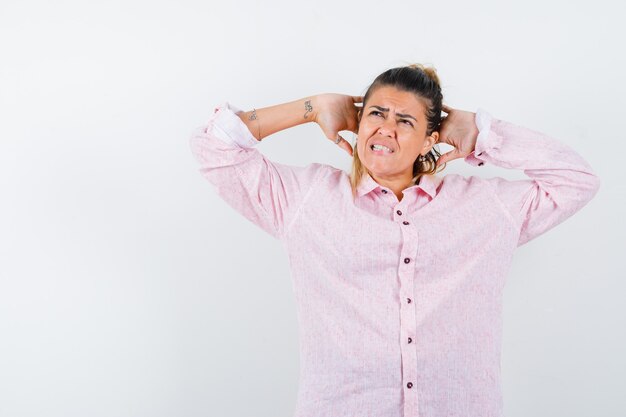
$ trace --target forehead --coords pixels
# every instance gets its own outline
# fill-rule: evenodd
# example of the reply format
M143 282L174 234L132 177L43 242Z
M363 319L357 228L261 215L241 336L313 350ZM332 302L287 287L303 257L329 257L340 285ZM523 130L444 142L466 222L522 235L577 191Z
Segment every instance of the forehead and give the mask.
M415 93L401 90L391 86L384 86L376 88L367 101L366 108L375 105L388 108L390 112L404 113L409 114L419 119L425 119L426 109L427 111L425 104L418 97Z

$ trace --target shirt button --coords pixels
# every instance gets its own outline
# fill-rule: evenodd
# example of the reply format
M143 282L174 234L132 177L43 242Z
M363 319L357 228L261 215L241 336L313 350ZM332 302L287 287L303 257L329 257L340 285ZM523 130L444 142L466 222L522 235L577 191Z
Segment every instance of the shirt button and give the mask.
M407 385L407 386L409 389L412 388L413 385L412 382L408 382Z
M412 338L409 337L408 339L408 343L412 343Z
M404 263L408 264L410 262L410 258L404 258Z
M398 209L396 213L399 215L402 215L402 212L399 210Z
M409 225L409 222L407 221L403 221L403 225Z
M383 189L382 188L382 193L387 194L387 190Z
M407 303L411 303L412 300L409 298L407 298Z
M478 166L480 166L484 165L484 162L480 162L479 161Z

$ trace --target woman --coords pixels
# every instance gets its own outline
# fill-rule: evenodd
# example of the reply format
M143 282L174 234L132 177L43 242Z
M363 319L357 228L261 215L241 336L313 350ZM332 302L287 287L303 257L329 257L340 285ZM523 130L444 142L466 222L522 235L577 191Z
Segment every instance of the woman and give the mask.
M438 78L434 70L417 64L386 71L376 78L363 97L322 94L266 108L244 112L227 103L218 106L206 126L198 129L191 139L191 146L201 166L200 170L226 202L264 230L284 242L290 261L299 320L301 371L296 416L365 416L388 417L413 416L501 416L503 411L500 371L502 292L514 250L574 214L595 195L600 182L588 164L568 146L537 132L497 119L480 109L475 113L444 107ZM259 141L279 131L311 120L319 124L326 136L354 157L351 175L331 166L317 163L296 167L272 162L254 148ZM455 157L479 167L487 163L506 168L522 170L530 178L518 181L451 174L439 177L434 173ZM355 149L337 134L344 129L358 133ZM437 143L449 143L455 149L441 156L433 146Z

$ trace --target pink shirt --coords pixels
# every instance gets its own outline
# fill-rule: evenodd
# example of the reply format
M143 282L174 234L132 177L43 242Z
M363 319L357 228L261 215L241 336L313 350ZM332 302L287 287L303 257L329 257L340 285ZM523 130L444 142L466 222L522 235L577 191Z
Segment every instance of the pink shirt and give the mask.
M300 168L270 161L254 147L258 142L235 113L241 110L226 102L217 107L206 125L197 129L189 142L203 175L230 206L284 244L289 258L296 300L300 335L300 380L295 417L499 417L503 415L500 368L503 288L515 249L565 220L586 204L599 189L599 179L582 157L565 145L537 132L494 118L479 108L475 119L480 131L474 152L464 160L473 165L492 164L505 168L522 169L529 179L516 181L449 174L442 177L423 175L419 183L404 190L402 201L367 175L359 187L357 201L353 201L347 172L318 162Z

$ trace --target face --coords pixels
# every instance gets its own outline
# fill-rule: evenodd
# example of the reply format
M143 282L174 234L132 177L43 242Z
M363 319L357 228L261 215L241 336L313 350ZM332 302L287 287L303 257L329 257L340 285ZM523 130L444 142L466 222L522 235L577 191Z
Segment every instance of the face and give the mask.
M426 133L427 129L426 107L413 93L404 91L389 86L377 87L363 106L358 132L357 149L359 157L362 163L372 174L375 180L392 181L403 181L410 182L413 176L413 164L420 154L426 155L438 139L438 133L434 132L428 137Z

